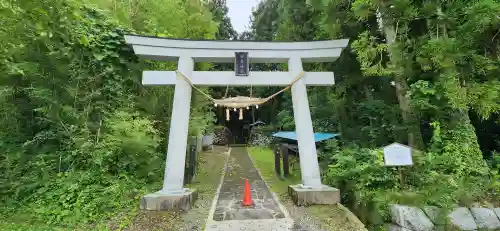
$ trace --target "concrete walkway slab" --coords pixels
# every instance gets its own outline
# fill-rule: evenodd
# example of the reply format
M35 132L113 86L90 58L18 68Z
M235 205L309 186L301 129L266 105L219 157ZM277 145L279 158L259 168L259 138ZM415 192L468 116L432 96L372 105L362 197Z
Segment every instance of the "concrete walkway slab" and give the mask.
M237 220L219 221L221 222L213 221L209 221L206 226L205 231L287 231L291 229L293 225L293 219L259 219L257 220Z
M269 188L255 167L247 152L246 147L234 147L230 149L230 155L227 162L222 182L219 188L209 216L205 230L215 231L224 230L257 230L261 231L268 230L289 230L293 225L293 220L288 218L283 206L280 205L276 197L271 192ZM249 207L242 206L242 201L244 194L244 187L246 178L250 182L251 194L254 205Z

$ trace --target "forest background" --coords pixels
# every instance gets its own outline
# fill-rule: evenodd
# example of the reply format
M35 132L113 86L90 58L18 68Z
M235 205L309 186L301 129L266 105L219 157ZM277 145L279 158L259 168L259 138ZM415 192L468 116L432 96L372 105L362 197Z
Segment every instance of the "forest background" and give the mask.
M500 188L500 1L494 0L412 0L264 0L253 12L251 30L238 35L231 26L224 0L0 0L0 139L0 214L5 217L14 215L51 224L75 224L96 222L111 217L118 211L130 208L141 195L160 187L172 107L173 87L141 87L141 70L174 70L177 64L171 62L147 62L138 60L122 38L125 33L191 39L230 39L271 41L303 41L350 38L350 45L336 62L304 65L306 71L335 71L336 86L309 88L309 99L315 131L341 132L341 139L324 144L319 151L324 183L341 188L343 201L367 225L374 228L388 219L387 209L388 203L425 204L445 207L476 202L498 203ZM294 130L291 94L287 92L259 109L257 116L271 124L271 129ZM398 171L384 167L380 147L393 142L407 143L416 150L415 166L404 169L405 181L400 180ZM198 93L193 93L190 127L191 136L213 131L215 117L213 105ZM226 70L229 66L200 63L195 67L200 70ZM252 70L286 70L286 65L252 65ZM266 96L276 91L273 87L253 88L255 95ZM221 97L226 89L203 88L215 97ZM248 95L249 88L230 88L230 94Z

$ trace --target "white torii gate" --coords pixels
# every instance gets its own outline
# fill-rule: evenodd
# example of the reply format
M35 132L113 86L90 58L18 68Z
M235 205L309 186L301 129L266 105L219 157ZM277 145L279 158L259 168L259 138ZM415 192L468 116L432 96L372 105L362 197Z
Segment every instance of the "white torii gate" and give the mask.
M171 39L130 35L125 35L126 42L132 46L135 53L144 59L155 60L178 60L178 70L190 79L193 85L216 86L287 86L303 71L302 62L332 62L336 60L348 43L348 39L338 40L303 42L274 42L189 40ZM144 71L142 84L147 85L175 85L175 89L170 129L163 189L155 194L155 198L161 196L165 197L184 194L190 190L183 188L184 172L192 88L182 77L178 77L176 71ZM297 137L300 159L300 165L303 187L311 190L324 188L321 182L307 93L306 86L325 86L334 84L334 72L306 72L305 76L294 84L291 89ZM235 52L247 52L251 63L288 63L288 72L250 72L249 76L236 76L234 71L194 71L194 62L234 63ZM177 202L173 201L167 206L140 206L149 209L163 209L170 206L176 207Z

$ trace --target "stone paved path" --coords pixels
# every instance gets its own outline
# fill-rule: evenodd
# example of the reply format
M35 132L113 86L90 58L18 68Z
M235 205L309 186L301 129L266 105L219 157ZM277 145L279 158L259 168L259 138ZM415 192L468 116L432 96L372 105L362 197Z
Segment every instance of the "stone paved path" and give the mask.
M230 153L224 175L222 184L219 192L208 219L205 231L240 230L257 230L261 231L268 230L276 231L281 230L288 230L293 225L293 221L287 217L287 213L277 200L261 177L250 158L245 147L232 147ZM250 182L252 198L255 205L251 207L243 207L241 204L243 197L245 178Z

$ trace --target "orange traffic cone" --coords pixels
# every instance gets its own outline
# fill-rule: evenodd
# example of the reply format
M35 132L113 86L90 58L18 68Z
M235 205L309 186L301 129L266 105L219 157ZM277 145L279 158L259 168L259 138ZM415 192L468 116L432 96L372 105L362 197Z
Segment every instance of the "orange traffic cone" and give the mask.
M244 194L243 203L242 201L243 206L252 206L253 204L250 191L250 186L248 182L248 179L246 179L245 182Z

